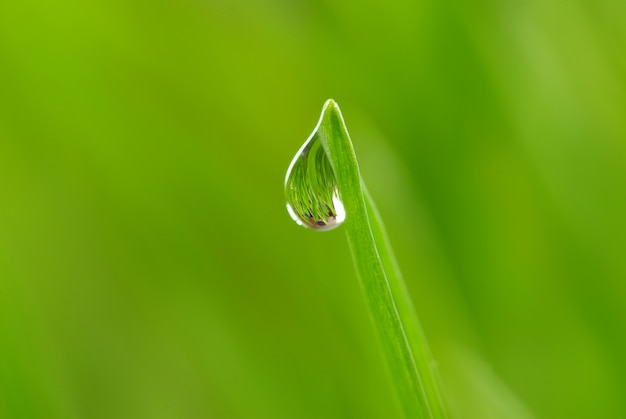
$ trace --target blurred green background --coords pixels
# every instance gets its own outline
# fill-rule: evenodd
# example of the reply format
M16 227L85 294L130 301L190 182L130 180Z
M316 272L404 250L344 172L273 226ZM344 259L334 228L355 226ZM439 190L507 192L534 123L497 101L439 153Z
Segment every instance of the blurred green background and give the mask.
M400 414L353 269L343 231L318 233L295 226L284 208L283 181L288 163L316 124L324 99L337 99L351 132L364 177L382 213L437 362L452 410L458 418L544 417L549 418L626 418L626 2L621 0L435 1L427 0L361 1L123 0L5 0L0 3L0 418L399 418Z

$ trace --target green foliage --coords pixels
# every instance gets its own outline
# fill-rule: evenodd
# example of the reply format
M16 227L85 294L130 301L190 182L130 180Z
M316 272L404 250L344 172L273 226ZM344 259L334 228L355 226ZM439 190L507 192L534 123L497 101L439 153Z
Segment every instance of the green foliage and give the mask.
M411 418L441 418L446 417L432 369L434 364L411 307L410 298L404 286L390 248L385 238L381 220L375 210L369 194L364 194L359 168L349 135L339 108L333 100L328 100L324 106L319 123L311 137L312 141L319 141L327 155L333 170L331 189L337 185L347 213L345 228L357 271L375 325L377 329L385 356L406 417ZM323 191L317 183L310 187L313 193L324 195Z
M577 419L626 417L626 257L626 98L626 66L624 59L626 2L614 0L525 1L521 2L396 0L385 2L342 1L108 0L0 0L0 417L13 419L208 418L401 418L358 285L342 229L316 234L295 227L285 214L282 182L285 167L324 100L333 96L349 116L350 132L357 143L362 174L385 221L414 306L436 359L451 418L501 419L523 410L500 394L514 394L536 417Z

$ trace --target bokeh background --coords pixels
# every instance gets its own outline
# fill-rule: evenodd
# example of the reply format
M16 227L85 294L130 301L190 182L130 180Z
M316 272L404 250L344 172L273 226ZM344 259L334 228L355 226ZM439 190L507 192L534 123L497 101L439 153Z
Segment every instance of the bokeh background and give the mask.
M316 124L323 102L331 96L339 103L351 132L364 177L382 213L440 371L452 412L459 418L626 418L626 2L619 0L438 1L427 0L359 1L129 0L5 0L0 3L0 418L390 418L401 417L354 272L343 231L319 233L294 225L284 208L283 179L290 160Z

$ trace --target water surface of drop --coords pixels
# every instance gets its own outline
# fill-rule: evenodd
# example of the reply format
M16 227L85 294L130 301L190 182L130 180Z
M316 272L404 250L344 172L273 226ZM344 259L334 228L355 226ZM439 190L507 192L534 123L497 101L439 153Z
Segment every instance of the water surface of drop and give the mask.
M294 221L300 225L317 230L328 230L338 226L345 220L345 211L339 196L335 174L325 151L317 136L316 129L294 157L288 169L285 184L285 190L287 202L287 209Z

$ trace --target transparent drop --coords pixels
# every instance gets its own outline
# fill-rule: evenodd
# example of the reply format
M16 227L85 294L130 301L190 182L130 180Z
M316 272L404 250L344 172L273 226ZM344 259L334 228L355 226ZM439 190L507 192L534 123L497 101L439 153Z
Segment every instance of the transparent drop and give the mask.
M329 230L341 225L345 218L345 210L339 196L335 174L325 151L316 134L317 128L294 157L287 172L285 183L285 190L287 202L287 209L294 221L300 225L317 230Z

